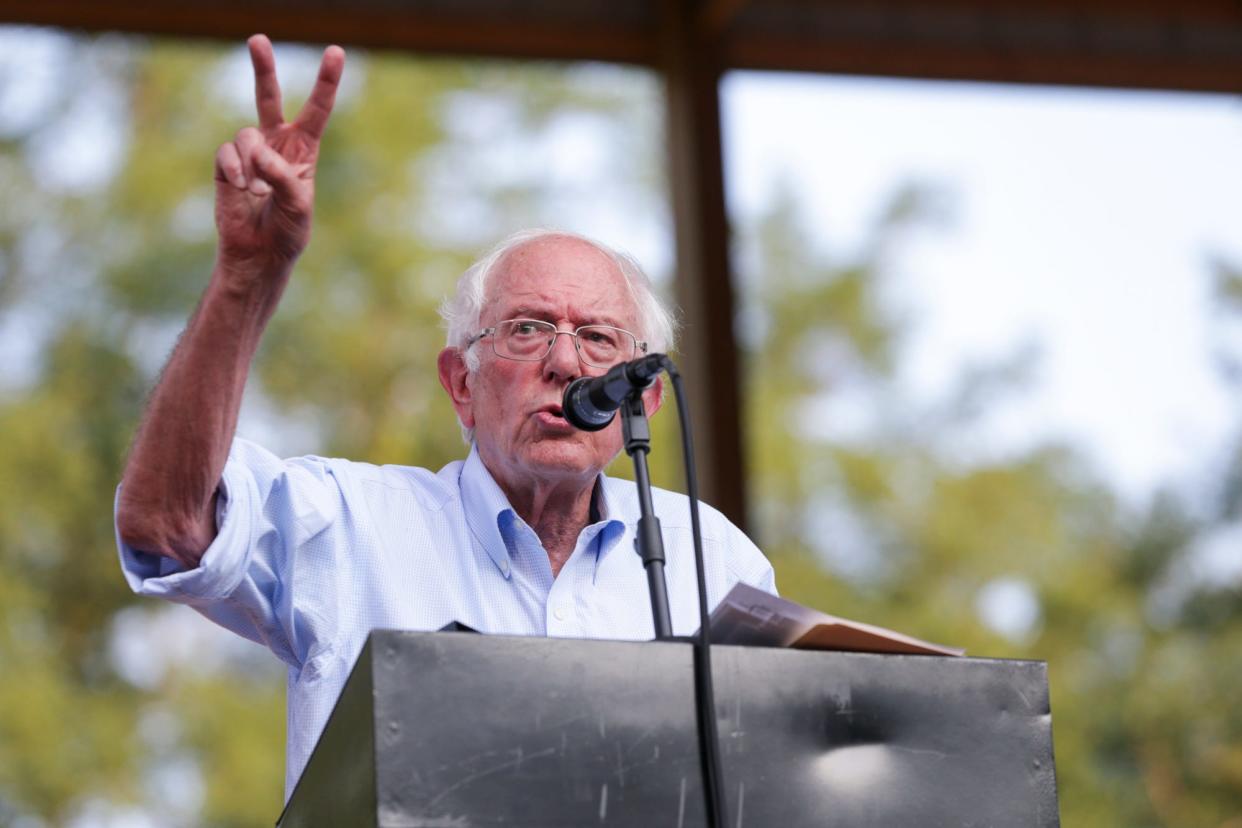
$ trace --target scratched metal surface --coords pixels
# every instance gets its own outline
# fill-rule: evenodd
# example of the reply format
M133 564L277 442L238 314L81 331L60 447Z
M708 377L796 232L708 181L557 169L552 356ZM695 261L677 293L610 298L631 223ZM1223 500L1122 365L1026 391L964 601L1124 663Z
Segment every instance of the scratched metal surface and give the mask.
M351 824L389 828L491 826L702 826L704 817L692 699L691 650L687 644L581 641L453 634L376 632L356 669L371 670L371 682L350 682L324 735L333 755L312 758L320 782L299 786L281 825ZM1058 826L1058 819L1045 665L1035 662L807 652L717 646L713 651L726 789L733 826ZM353 739L354 745L374 745L374 751L340 749L351 742L332 732L364 719L349 709L373 705L373 739ZM330 783L338 769L357 780L373 767L374 792L348 794Z

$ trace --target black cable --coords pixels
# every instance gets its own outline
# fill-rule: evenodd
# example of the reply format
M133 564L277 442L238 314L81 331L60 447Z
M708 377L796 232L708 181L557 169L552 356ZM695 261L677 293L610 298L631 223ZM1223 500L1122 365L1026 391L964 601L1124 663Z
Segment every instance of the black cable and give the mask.
M673 386L678 409L695 555L700 622L699 631L693 643L696 698L696 712L698 720L707 822L713 828L724 828L727 824L727 803L724 793L714 692L708 624L709 617L704 558L702 544L696 471L688 408L679 372L671 361L666 359L664 365Z

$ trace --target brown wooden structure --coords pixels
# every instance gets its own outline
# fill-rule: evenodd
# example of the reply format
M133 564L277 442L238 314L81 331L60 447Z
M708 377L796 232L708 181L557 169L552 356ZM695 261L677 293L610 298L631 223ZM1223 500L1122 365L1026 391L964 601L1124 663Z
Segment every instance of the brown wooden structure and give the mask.
M733 306L721 155L718 80L728 69L759 69L1003 82L1242 92L1242 0L349 0L0 0L0 22L237 40L259 30L279 39L407 50L430 54L622 62L654 68L666 76L669 164L676 229L678 296L687 324L680 362L691 381L703 496L743 526L746 506L738 366L733 335Z

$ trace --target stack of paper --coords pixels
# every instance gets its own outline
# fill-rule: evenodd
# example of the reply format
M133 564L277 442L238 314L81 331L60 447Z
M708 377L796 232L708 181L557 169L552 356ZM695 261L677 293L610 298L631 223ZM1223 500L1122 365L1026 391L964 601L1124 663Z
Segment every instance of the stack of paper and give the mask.
M758 646L792 647L800 649L843 650L867 652L961 656L966 651L924 641L880 627L835 617L769 594L753 587L740 583L736 584L708 618L712 643Z

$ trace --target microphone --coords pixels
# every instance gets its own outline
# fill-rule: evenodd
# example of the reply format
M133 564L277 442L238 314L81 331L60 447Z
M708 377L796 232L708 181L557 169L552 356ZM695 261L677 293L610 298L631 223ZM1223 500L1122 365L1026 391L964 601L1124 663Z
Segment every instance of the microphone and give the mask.
M597 431L606 427L612 420L617 410L634 393L649 387L664 369L667 358L664 354L656 353L628 362L616 365L605 374L597 377L580 377L567 386L563 395L562 414L569 423L582 430Z

